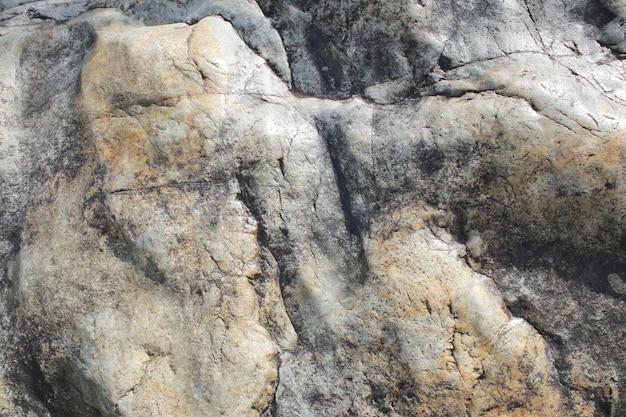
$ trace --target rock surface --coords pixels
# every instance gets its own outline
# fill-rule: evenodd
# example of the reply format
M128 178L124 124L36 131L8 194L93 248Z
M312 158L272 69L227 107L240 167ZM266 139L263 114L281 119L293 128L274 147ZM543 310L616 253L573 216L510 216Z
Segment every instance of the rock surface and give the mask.
M214 1L9 0L0 4L0 294L0 416L574 416L626 415L626 330L622 319L626 311L626 72L623 64L626 6L619 1L388 1L226 0Z

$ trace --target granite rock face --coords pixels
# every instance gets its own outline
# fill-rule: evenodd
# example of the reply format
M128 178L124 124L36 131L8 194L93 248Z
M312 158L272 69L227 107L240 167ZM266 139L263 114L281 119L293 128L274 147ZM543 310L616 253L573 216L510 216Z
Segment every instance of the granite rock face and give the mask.
M0 416L609 416L626 415L626 328L623 323L626 306L626 76L623 64L626 6L619 1L360 1L171 1L9 0L0 4L0 292Z

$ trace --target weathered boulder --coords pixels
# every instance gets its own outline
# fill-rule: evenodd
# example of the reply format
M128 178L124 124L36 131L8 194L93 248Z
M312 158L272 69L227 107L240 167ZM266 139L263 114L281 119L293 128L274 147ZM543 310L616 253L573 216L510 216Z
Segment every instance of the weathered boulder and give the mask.
M626 340L622 317L626 308L626 244L624 223L626 86L621 59L623 5L619 2L425 2L191 1L130 1L115 9L116 1L11 1L0 7L0 122L0 257L3 267L0 298L0 416L17 416L617 416L626 412L626 356L619 348Z

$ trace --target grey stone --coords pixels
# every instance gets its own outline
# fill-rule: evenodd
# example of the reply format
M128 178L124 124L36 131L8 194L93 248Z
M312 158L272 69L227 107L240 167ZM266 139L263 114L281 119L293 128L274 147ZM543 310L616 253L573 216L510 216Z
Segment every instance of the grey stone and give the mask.
M624 334L626 254L624 219L626 86L623 63L625 5L618 1L360 1L131 1L4 1L0 9L0 416L405 416L528 415L617 416L626 413Z

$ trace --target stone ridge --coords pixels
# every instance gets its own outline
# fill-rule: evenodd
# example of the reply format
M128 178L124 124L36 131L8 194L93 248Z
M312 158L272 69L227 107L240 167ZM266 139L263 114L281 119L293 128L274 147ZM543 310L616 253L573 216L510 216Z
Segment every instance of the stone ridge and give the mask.
M618 416L626 413L625 355L626 247L624 222L626 86L623 66L625 5L620 1L393 1L169 1L48 0L3 2L0 8L0 255L0 300L0 417L51 416Z

